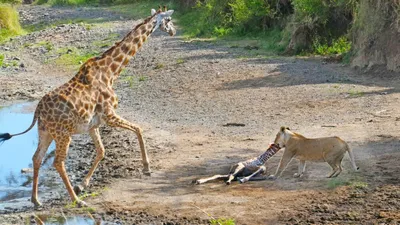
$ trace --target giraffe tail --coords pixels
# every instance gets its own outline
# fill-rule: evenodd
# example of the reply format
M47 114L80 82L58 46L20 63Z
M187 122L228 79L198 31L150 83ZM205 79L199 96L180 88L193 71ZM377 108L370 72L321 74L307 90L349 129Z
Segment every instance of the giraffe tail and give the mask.
M40 107L40 101L35 111L32 123L31 124L28 129L20 133L15 134L5 133L0 133L0 144L1 144L6 141L10 139L14 136L16 136L21 135L26 133L33 128L37 121L39 115Z

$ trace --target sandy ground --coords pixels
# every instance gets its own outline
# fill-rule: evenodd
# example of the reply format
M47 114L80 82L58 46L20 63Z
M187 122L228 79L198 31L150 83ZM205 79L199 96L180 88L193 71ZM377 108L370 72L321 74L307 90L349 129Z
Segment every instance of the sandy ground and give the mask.
M140 149L133 133L109 128L101 129L107 154L93 178L91 191L97 191L99 195L86 200L95 210L95 216L131 224L207 224L210 218L232 218L239 224L400 224L399 148L400 126L399 105L400 76L376 70L361 74L341 64L327 64L320 60L285 57L269 57L255 56L256 52L242 48L231 48L229 44L199 41L186 41L179 35L172 38L158 32L151 37L129 66L115 86L120 102L118 111L120 115L138 124L143 128L153 171L152 177L141 176ZM50 28L17 38L0 46L9 61L16 56L23 65L0 69L0 76L5 78L0 83L0 104L6 105L21 101L35 100L72 77L76 70L57 65L49 59L60 57L55 49L69 46L104 50L92 44L113 33L117 41L137 22L119 18L114 14L97 9L76 11L81 16L92 18L108 16L110 20L95 24L89 29L83 24L69 24ZM298 169L294 159L279 180L227 185L218 181L201 185L193 185L192 180L202 177L226 172L233 163L260 155L273 140L280 126L286 126L308 137L338 136L347 141L354 152L359 171L354 173L347 154L343 161L344 172L337 178L326 178L331 168L325 163L308 163L306 175L301 178L291 177ZM69 173L75 183L82 179L95 155L94 148L86 134L74 139L67 163ZM52 15L52 9L37 7L20 8L28 24L47 19L39 16L41 10ZM63 207L69 200L68 199L44 200L44 211L75 213L73 209L68 210ZM33 209L22 212L4 214L2 221L11 222L35 213ZM267 164L268 174L274 173L283 151L279 151ZM25 43L36 43L44 40L51 42L55 48L47 51L35 46L25 47ZM74 10L68 9L68 13L62 14L62 9L55 14L74 16ZM245 125L238 127L222 126L228 123L241 123ZM58 16L49 17L56 21Z

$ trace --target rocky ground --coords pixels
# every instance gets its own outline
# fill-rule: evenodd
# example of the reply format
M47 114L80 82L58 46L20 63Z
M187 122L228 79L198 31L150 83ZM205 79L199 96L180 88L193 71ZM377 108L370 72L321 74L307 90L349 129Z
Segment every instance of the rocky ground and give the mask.
M143 128L153 171L152 177L141 176L140 149L133 133L117 129L102 128L102 136L107 154L93 177L92 185L87 193L97 193L86 200L92 208L94 217L127 224L207 224L211 218L232 218L239 224L400 224L399 151L399 75L376 71L361 74L343 65L325 63L319 60L290 57L273 57L257 56L256 50L207 41L187 41L180 36L170 37L158 31L148 41L122 74L115 87L120 103L118 111L125 118L138 124ZM24 25L59 24L16 38L0 46L0 52L5 55L7 66L0 67L0 106L23 101L37 100L47 92L70 79L80 65L71 59L83 55L95 55L105 50L122 37L138 22L123 18L119 15L100 8L50 8L38 6L25 6L19 9ZM308 137L339 136L348 142L354 152L360 172L353 172L347 155L343 161L344 172L337 178L329 179L324 177L331 171L326 163L308 163L306 175L299 179L291 178L298 166L292 161L281 179L226 186L221 181L197 186L191 183L196 178L227 172L231 164L261 154L273 139L279 127L284 125ZM86 135L74 137L67 162L67 169L73 183L80 182L95 156L94 146ZM18 223L34 213L88 213L79 209L64 208L70 202L64 189L59 198L41 199L45 206L40 212L28 207L15 212L7 211L0 219L1 223ZM273 173L283 152L279 153L268 162L268 173ZM58 24L72 17L80 17L86 22ZM245 126L223 126L228 123L241 123ZM56 173L51 169L49 173L56 177Z

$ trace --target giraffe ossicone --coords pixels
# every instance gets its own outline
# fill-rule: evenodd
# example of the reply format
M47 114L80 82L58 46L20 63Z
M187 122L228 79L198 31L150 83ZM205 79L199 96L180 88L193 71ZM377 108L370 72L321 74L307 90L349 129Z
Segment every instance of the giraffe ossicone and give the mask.
M11 135L8 133L0 134L0 143L11 138L28 132L38 121L39 140L38 147L33 157L33 181L31 202L36 206L42 205L38 199L38 174L44 156L50 144L54 140L56 144L56 150L54 162L54 166L60 175L72 200L81 206L87 205L77 197L77 193L87 187L92 176L99 163L104 158L105 152L98 128L102 123L114 127L119 127L134 132L137 136L141 152L144 174L150 175L151 171L148 156L140 127L120 117L115 111L118 104L117 97L113 89L114 82L132 57L154 31L159 28L170 35L175 35L176 31L171 20L172 10L167 11L165 6L164 11L152 9L149 17L139 24L122 39L100 56L89 59L81 66L77 74L69 81L45 95L39 102L34 114L33 122L28 129L21 133ZM97 154L91 168L81 184L77 185L73 188L66 172L65 163L72 135L79 133L89 133L95 145Z

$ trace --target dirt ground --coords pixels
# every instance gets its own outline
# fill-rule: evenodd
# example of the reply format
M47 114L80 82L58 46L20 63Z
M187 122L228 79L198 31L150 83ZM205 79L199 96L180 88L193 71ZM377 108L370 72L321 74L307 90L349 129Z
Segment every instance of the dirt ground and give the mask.
M170 37L157 32L148 41L130 64L115 86L120 102L118 114L142 126L153 171L152 177L141 176L140 150L134 134L123 130L102 128L102 136L106 149L106 156L95 173L89 193L96 191L100 195L85 199L95 211L95 217L130 224L207 224L211 218L231 218L240 224L400 224L400 163L400 104L400 75L377 70L362 74L341 64L330 64L318 59L287 57L272 57L258 56L256 51L219 42L187 41L180 36ZM93 45L116 33L115 40L122 38L138 21L130 21L102 9L52 9L36 6L23 6L20 10L26 24L76 17L108 19L88 27L84 24L68 24L52 27L17 38L0 46L0 50L8 61L18 61L17 65L0 69L0 106L23 101L37 100L48 91L67 81L74 75L76 68L57 65L54 60L62 54L57 49L73 47L101 51L108 49ZM220 181L194 186L191 180L226 172L233 163L260 155L273 140L280 126L288 126L294 131L309 137L338 136L347 141L354 152L359 171L353 171L347 153L343 161L344 172L337 178L326 178L331 168L325 163L308 163L306 175L301 178L291 177L298 169L294 159L279 180L227 185ZM87 134L74 138L67 163L68 171L73 183L80 182L95 156L95 150ZM43 199L45 205L41 212L55 212L76 213L75 209L64 209L69 199L64 191L65 199ZM35 213L33 207L21 211L3 214L0 222L7 224ZM267 162L268 174L274 173L283 150ZM48 41L54 47L48 50L41 45L27 44ZM228 123L241 123L245 126L223 126Z

